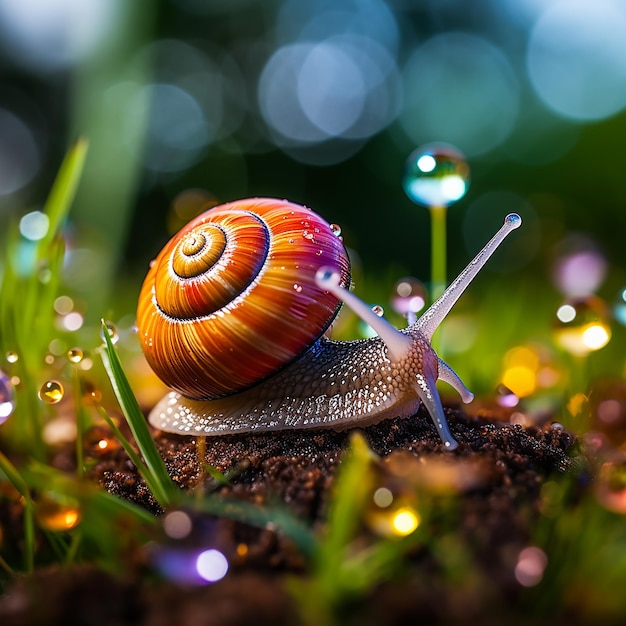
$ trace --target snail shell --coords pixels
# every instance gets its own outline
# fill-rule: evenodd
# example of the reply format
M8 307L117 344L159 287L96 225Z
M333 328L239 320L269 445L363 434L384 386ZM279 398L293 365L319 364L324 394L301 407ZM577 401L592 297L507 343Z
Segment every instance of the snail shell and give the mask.
M174 390L157 403L148 418L155 428L183 434L211 435L296 428L346 427L373 423L389 417L413 415L424 402L446 449L453 450L458 444L450 432L436 386L438 378L450 384L466 403L474 397L455 372L437 356L429 343L433 333L505 237L522 224L518 214L508 214L502 227L424 314L406 328L399 331L349 291L349 264L343 245L329 225L311 211L285 201L256 199L234 202L208 211L193 221L167 244L148 273L139 298L138 329L146 357L157 374ZM330 340L322 335L342 301L373 328L378 336L370 339L344 342ZM242 261L236 260L235 242L242 245ZM238 231L244 222L251 225L244 235ZM274 232L279 239L269 240Z
M315 273L322 264L340 268L342 285L350 284L349 261L342 242L327 222L307 208L285 201L270 199L246 199L212 208L193 220L168 242L153 262L140 293L136 323L144 354L155 373L170 387L188 398L212 399L238 392L259 382L294 360L320 337L334 318L340 306L338 298L315 283Z

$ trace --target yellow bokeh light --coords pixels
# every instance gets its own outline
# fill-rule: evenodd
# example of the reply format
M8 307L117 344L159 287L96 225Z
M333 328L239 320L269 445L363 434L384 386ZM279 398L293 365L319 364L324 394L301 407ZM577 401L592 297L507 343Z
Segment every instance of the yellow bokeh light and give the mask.
M411 507L404 507L399 509L394 513L392 521L392 526L394 533L401 536L405 536L410 534L416 530L421 520L418 514Z
M536 371L540 365L539 355L532 349L525 346L518 346L508 350L504 358L505 367L524 367L530 370Z
M607 326L600 323L596 323L588 326L584 331L582 337L582 341L587 348L592 351L597 350L605 346L610 341L610 332Z
M519 397L525 397L530 395L536 390L536 377L535 370L523 365L509 367L504 373L502 379L502 383L516 395Z

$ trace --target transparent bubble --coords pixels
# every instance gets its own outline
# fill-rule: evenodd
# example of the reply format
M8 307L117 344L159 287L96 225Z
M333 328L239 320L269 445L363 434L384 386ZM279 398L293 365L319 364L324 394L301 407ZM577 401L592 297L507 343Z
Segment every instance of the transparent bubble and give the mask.
M338 237L340 237L342 232L342 231L341 227L337 224L332 223L334 224L330 224L330 228L332 233Z
M416 313L420 311L425 305L427 297L427 292L425 286L418 279L411 277L404 277L395 282L391 296L391 305L394 311L400 314L405 315L411 312Z
M372 312L373 312L379 317L383 317L384 315L384 308L380 305L374 304L371 308Z
M117 328L113 323L109 322L105 322L104 327L100 328L100 336L103 342L105 342L104 328L106 328L106 330L112 343L115 344L119 341L119 334Z
M557 343L566 350L574 355L581 356L600 349L608 343L611 337L611 331L608 321L608 314L605 302L597 296L589 296L581 298L570 299L565 302L557 309L554 336Z
M84 357L84 353L82 349L78 347L74 347L69 350L67 354L67 357L69 361L76 364L81 362Z
M57 404L64 398L64 389L61 383L55 380L49 380L43 384L39 391L39 398L44 402L48 404Z
M402 182L405 193L413 202L430 207L442 207L450 205L461 199L468 190L470 178L470 170L464 156L456 148L443 144L429 144L419 148L410 154L406 162Z
M0 370L0 424L4 423L11 415L15 408L15 401L13 384L7 375Z

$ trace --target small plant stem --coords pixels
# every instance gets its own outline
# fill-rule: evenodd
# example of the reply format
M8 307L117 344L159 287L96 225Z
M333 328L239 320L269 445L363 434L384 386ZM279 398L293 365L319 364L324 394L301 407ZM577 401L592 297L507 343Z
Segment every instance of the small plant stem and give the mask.
M4 570L5 572L11 576L15 576L15 572L13 570L3 557L0 554L0 569Z
M77 428L76 437L76 455L77 475L79 479L83 477L84 473L84 459L83 450L84 428L84 422L81 387L81 383L79 371L77 366L73 364L73 382L76 417L76 424Z
M29 573L33 571L34 567L35 542L34 505L28 485L22 477L17 469L5 455L0 450L0 469L6 476L16 490L20 493L23 498L24 504L24 549L25 570Z
M77 530L73 533L71 542L69 546L65 560L66 567L75 563L79 548L82 542L82 532L79 530Z
M446 221L447 209L444 205L439 207L433 206L429 208L431 219L431 301L434 302L445 290L447 281L446 274L446 256L447 258L446 243L447 238L446 229Z

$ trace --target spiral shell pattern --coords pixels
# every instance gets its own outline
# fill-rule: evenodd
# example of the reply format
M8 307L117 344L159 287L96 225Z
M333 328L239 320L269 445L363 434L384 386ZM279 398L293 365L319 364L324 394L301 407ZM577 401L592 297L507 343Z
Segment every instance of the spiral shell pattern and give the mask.
M228 395L254 385L295 359L319 338L335 316L340 305L336 297L316 286L315 273L322 266L334 266L340 271L343 285L350 285L349 262L341 240L324 220L308 208L282 200L259 198L236 201L213 208L194 219L169 241L151 265L140 294L137 315L138 332L144 353L152 369L168 386L191 399L212 399Z

